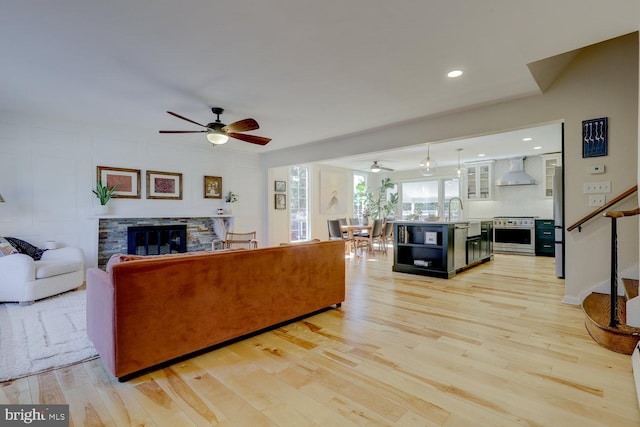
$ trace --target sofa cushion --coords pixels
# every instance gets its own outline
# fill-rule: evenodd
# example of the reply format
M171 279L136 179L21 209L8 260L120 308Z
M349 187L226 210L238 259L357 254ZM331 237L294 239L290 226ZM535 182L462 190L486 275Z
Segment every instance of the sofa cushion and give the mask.
M12 254L16 254L19 253L17 249L11 245L11 243L4 238L0 236L0 257Z
M63 260L45 261L40 260L35 262L36 270L36 279L41 279L58 275L75 272L83 268L83 265L82 261L67 261Z

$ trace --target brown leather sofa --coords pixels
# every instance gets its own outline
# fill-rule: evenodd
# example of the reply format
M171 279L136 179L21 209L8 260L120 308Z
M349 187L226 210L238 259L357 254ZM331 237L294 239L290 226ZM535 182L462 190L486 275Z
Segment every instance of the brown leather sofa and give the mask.
M340 241L323 241L299 245L287 245L251 250L224 251L151 257L113 256L106 271L96 268L87 269L87 333L107 368L122 381L146 370L220 344L342 303L345 297L345 274L344 243Z

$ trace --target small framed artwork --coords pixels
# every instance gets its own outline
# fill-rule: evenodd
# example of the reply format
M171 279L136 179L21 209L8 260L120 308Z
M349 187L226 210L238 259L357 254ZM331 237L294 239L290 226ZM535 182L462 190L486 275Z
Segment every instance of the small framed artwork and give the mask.
M222 199L222 178L213 176L204 176L204 198L217 199Z
M608 120L606 117L596 119L586 120L582 122L582 132L583 158L605 156L607 155L608 147Z
M425 232L425 236L424 243L430 245L437 245L437 232L427 232L429 231Z
M286 209L286 195L284 194L275 194L275 209L281 210Z
M284 181L275 181L275 191L278 192L285 192L286 190L286 182Z
M167 199L182 200L182 174L178 173L155 171L146 171L147 180L146 187L147 192L146 197L149 199Z
M97 166L97 180L102 182L102 184L110 188L116 185L118 186L116 191L112 197L115 198L141 198L141 171L138 169L132 169L120 168L101 166Z

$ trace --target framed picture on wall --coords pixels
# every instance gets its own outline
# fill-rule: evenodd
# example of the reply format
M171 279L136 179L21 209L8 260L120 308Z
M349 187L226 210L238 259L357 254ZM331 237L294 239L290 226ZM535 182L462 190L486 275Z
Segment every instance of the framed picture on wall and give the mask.
M147 199L167 199L182 200L182 174L180 173L153 171L146 171L147 181Z
M274 188L276 192L285 192L286 190L286 182L284 181L275 181L275 188Z
M118 185L117 189L112 198L141 198L141 170L101 166L97 166L97 181L101 181L103 185L111 188L116 185Z
M583 158L593 157L606 156L608 151L608 119L605 117L596 119L586 120L582 122L582 130Z
M204 198L218 199L222 199L222 178L213 176L204 176Z
M286 209L286 195L284 194L275 194L275 209L281 210Z

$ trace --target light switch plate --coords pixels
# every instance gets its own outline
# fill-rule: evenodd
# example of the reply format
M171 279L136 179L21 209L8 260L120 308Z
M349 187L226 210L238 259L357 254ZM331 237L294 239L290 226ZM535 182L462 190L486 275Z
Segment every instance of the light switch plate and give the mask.
M597 165L591 165L589 168L590 175L591 174L601 174L605 172L605 167L603 164L599 164Z
M608 193L612 192L611 191L611 181L603 181L601 182L585 182L583 185L583 194Z
M605 195L590 195L589 198L589 206L592 207L596 207L603 206L605 203Z

